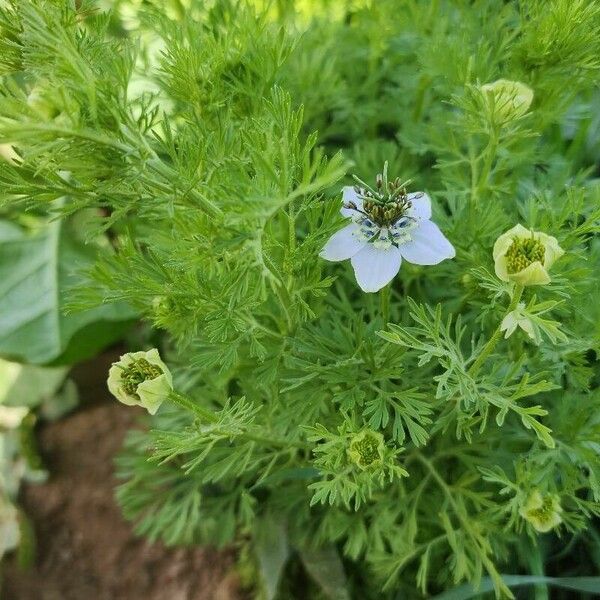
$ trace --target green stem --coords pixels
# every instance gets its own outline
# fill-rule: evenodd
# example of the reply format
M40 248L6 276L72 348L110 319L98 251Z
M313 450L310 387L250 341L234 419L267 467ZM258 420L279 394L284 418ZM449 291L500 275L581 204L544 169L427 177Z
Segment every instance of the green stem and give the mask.
M390 307L391 287L390 283L380 290L380 308L384 327L389 323L390 317Z
M492 169L493 162L495 158L498 144L498 138L497 133L494 131L490 134L490 138L484 154L484 160L477 187L476 193L478 199L482 192L488 184L489 177Z
M167 164L160 158L143 137L129 134L125 131L121 131L132 145L125 144L119 141L86 129L78 130L55 126L51 124L43 124L35 123L16 128L4 127L1 138L11 141L11 132L18 132L19 139L15 136L15 140L38 135L51 134L57 137L67 138L77 138L115 149L127 155L133 154L136 149L149 153L152 158L147 161L147 165L150 170L164 178L171 184L169 185L153 180L154 184L166 193L173 190L172 186L179 180L179 173L171 166ZM218 216L222 214L221 209L205 197L196 189L192 187L185 192L205 209L212 216Z
M422 115L423 111L424 102L427 91L430 89L431 79L429 76L423 76L420 81L413 106L413 110L412 121L414 122L419 121Z
M268 436L259 435L248 432L245 432L240 435L245 439L257 442L263 445L269 446L273 446L286 449L299 448L308 450L313 448L311 445L300 442L291 441L287 439Z
M503 333L501 329L501 323L500 323L492 336L486 344L477 358L470 368L468 373L471 377L475 377L483 364L492 352L502 337ZM521 298L524 289L523 285L516 284L513 293L511 301L505 316L514 310L515 310Z
M312 449L311 445L301 442L292 440L254 433L249 431L232 432L232 436L238 436L247 440L254 441L266 446L272 446L287 449L299 448L304 449ZM201 406L185 395L172 391L169 396L169 399L193 414L202 421L217 425L219 421L218 415L212 411Z
M193 413L197 417L202 420L209 423L218 423L218 416L213 412L200 406L188 397L174 391L169 394L169 399L188 411Z
M447 500L460 524L462 529L467 536L471 538L472 542L478 550L483 564L491 578L492 578L497 597L503 596L512 597L511 593L496 570L494 564L489 558L486 540L481 533L480 529L476 528L467 515L463 502L459 505L456 500L457 492L449 486L429 460L419 452L415 452L417 459L422 463L438 485Z
M287 334L291 333L294 327L294 323L291 315L287 307L291 305L291 301L288 289L284 284L279 284L275 283L273 287L278 299L287 324Z
M296 222L295 201L293 200L289 203L287 212L288 224L288 248L291 259L293 257L296 249ZM294 281L294 277L291 271L288 275L286 288L289 290L293 289Z

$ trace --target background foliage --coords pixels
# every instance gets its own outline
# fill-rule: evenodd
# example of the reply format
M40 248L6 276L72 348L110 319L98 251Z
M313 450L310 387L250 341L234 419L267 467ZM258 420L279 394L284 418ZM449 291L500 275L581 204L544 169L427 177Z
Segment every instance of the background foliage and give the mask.
M119 465L124 482L117 494L124 511L142 534L171 543L238 543L254 550L265 577L257 584L267 598L276 595L284 569L293 578L295 555L328 597L347 597L346 584L358 598L419 597L489 575L497 594L511 594L499 573L590 575L598 568L598 535L590 520L600 510L598 352L600 336L599 290L598 79L600 64L600 5L588 0L380 2L254 2L173 0L169 3L25 0L6 3L0 14L0 136L8 158L0 163L0 205L10 223L0 229L2 247L15 249L26 235L41 246L15 250L62 289L62 260L78 271L95 264L48 308L61 320L61 308L84 310L78 324L56 328L53 351L5 349L10 340L1 318L3 352L46 363L62 354L75 332L92 321L129 319L135 309L164 333L164 350L176 376L177 390L195 401L196 415L171 405L156 416L151 433L132 433ZM382 320L378 296L361 294L348 266L324 264L316 255L339 225L339 189L352 172L370 182L387 159L390 171L432 195L435 219L457 249L457 259L426 268L404 264L392 290L390 326ZM518 222L557 237L566 254L553 268L553 284L526 296L527 307L539 326L539 346L518 331L474 374L470 368L508 305L508 287L493 276L491 251L495 238ZM502 77L526 83L536 93L530 113L517 120L499 120L479 86ZM559 494L563 512L559 535L539 536L519 515L518 509L532 489ZM360 470L346 454L351 438L367 427L385 436L384 460L375 470ZM89 244L67 252L55 241L62 226L55 221L38 234L27 230L22 210L38 219L88 217L78 231ZM2 299L33 300L36 290L6 276L0 285ZM587 556L578 564L564 564L563 556L578 550ZM0 271L10 273L9 252L2 250ZM41 332L33 314L24 326ZM84 339L106 342L96 330Z

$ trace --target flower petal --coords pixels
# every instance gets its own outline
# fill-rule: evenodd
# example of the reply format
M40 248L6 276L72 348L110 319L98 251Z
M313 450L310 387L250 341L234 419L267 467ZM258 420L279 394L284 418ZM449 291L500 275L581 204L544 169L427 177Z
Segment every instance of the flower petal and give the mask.
M368 241L366 237L362 234L358 225L353 222L332 235L318 256L330 261L341 261L352 257L364 247Z
M495 260L494 266L496 275L501 281L509 282L510 280L507 267L507 262L504 254L498 256Z
M363 209L363 199L359 197L355 190L353 186L345 186L343 189L343 197L342 199L343 205L340 211L343 216L347 217L351 217L361 215L360 211ZM356 206L358 210L353 209L344 207L347 204L351 202Z
M435 224L428 220L423 220L415 230L411 232L412 240L399 246L399 250L403 258L412 263L420 265L434 265L446 259L455 257L455 249Z
M541 232L537 232L537 239L545 246L545 251L544 268L549 269L557 259L564 255L564 250L560 247L556 238Z
M411 203L411 207L408 211L407 214L412 217L416 217L422 219L430 219L432 214L430 197L425 192L415 192L407 195L408 199Z
M518 224L498 237L493 248L493 258L495 261L501 256L505 254L512 244L515 238L524 238L531 237L531 231L525 228L522 225Z
M163 362L157 349L153 348L145 353L145 357L150 363L155 365L159 367L162 371L172 388L172 376L166 364Z
M140 405L147 410L149 414L154 415L160 406L167 398L172 389L171 383L165 373L151 380L146 380L139 384L136 391L140 399Z
M397 247L393 246L386 248L378 248L373 244L369 243L356 254L352 257L351 261L355 274L357 282L361 289L365 292L376 292L382 288L390 282L398 272L400 268L402 257Z
M138 403L135 398L130 397L124 390L122 386L122 373L126 365L123 364L123 360L122 360L117 363L113 363L109 370L109 374L107 382L107 385L110 392L115 398L124 404L131 406L137 405Z
M509 338L514 332L519 324L516 315L516 311L512 311L505 316L502 321L500 327L500 331L505 331L505 339Z
M547 285L551 280L549 275L545 268L539 261L535 261L527 266L526 268L516 273L508 273L508 279L522 285Z

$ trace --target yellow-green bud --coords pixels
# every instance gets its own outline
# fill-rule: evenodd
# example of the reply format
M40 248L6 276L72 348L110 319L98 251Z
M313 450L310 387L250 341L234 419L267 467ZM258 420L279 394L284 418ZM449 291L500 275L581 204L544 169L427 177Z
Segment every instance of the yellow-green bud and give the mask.
M147 352L141 352L129 353L121 356L120 360L111 366L107 383L110 391L120 402L130 406L137 405L141 406L154 415L162 403L168 396L172 388L172 377L170 371L161 359L157 349L153 349Z
M351 440L347 451L349 457L359 468L364 469L375 467L382 463L384 454L384 438L380 433L367 429L354 436Z
M502 281L512 281L521 285L545 285L551 281L548 271L554 262L564 254L556 239L543 233L529 230L519 224L500 236L494 244L493 253L496 274Z
M505 122L521 117L526 114L530 107L533 100L534 94L533 90L523 83L504 79L500 79L492 83L489 83L481 86L481 91L491 100L494 114L500 121Z
M538 490L534 490L527 498L524 504L519 510L520 516L530 523L536 531L543 533L547 532L556 527L562 522L560 500L558 496L554 494L550 494L542 495Z
M0 159L2 159L9 163L14 165L19 163L20 157L15 151L12 145L8 144L0 144Z

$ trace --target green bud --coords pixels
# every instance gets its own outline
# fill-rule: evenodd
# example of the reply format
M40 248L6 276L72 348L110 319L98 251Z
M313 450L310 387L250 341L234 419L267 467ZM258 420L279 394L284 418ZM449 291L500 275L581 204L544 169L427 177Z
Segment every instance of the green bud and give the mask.
M359 468L364 469L371 468L382 464L385 445L383 436L380 433L367 429L354 436L351 440L347 451L349 457Z
M506 122L521 117L526 114L530 107L533 100L534 94L533 90L523 83L504 79L500 79L492 83L486 84L481 86L481 91L491 100L494 113L501 121Z
M527 498L524 504L519 510L519 514L534 527L536 531L543 533L547 532L556 527L562 522L560 500L558 496L554 494L550 494L542 495L538 490L534 490Z
M143 407L151 414L155 414L162 403L168 396L172 388L172 377L167 367L162 361L157 350L153 349L147 352L141 352L129 353L122 356L119 361L111 366L107 383L110 391L119 401L127 405L138 405Z

